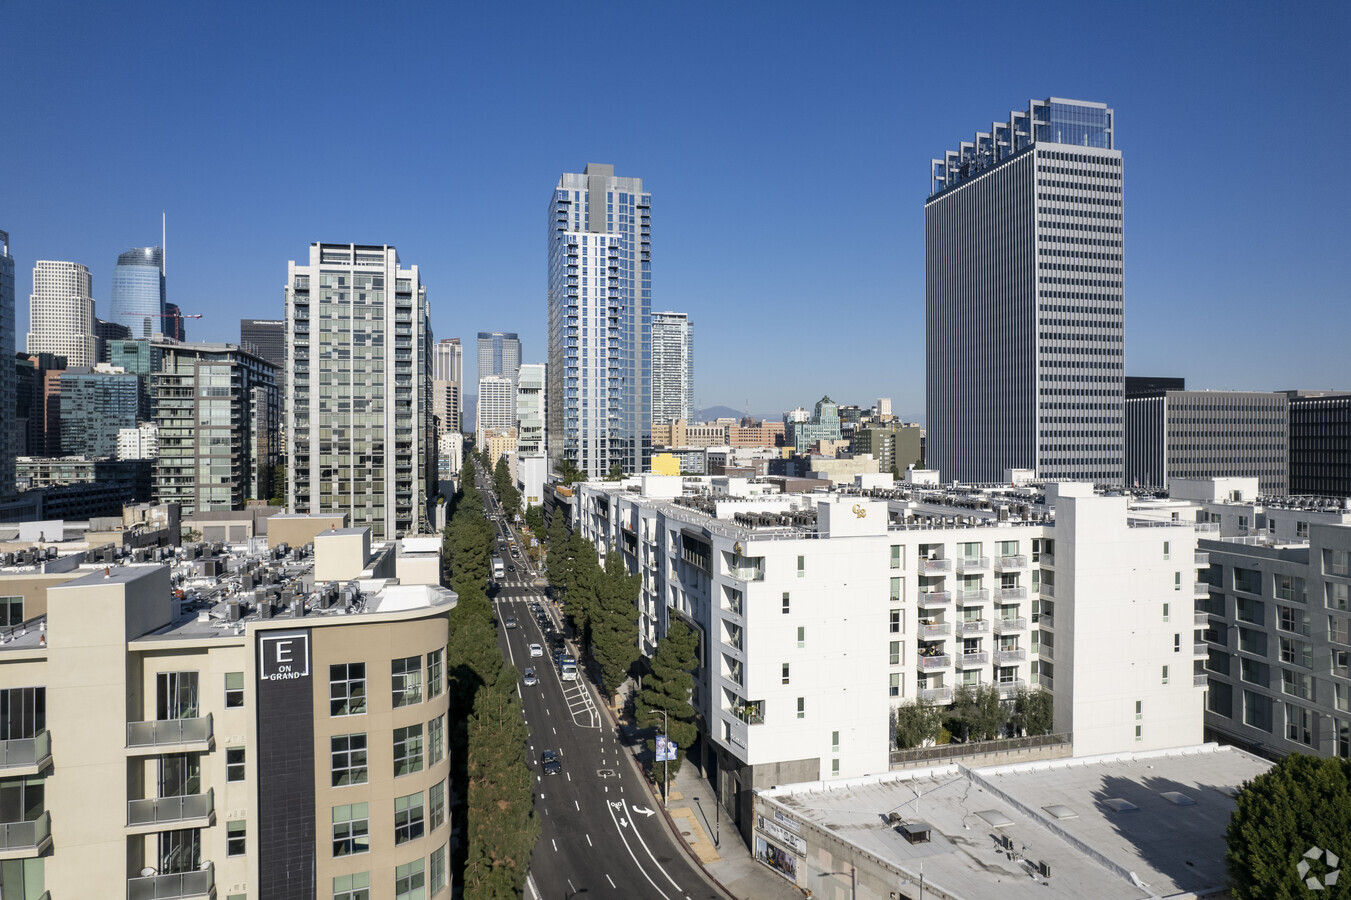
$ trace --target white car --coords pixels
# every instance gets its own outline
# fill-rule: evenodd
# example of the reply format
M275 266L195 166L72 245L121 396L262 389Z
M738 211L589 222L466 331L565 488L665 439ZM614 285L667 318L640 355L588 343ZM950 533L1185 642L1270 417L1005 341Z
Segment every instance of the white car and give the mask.
M531 657L541 657L544 655L542 646L536 642L529 645L529 653Z

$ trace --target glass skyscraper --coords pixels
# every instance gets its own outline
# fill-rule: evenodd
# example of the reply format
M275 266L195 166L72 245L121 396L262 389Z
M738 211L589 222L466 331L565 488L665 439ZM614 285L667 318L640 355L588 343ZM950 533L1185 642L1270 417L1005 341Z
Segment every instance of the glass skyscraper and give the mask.
M1123 476L1124 384L1123 182L1122 154L1114 146L1114 113L1105 104L1052 98L1035 102L931 163L931 193L925 203L927 465L941 471L944 482L1001 483L1008 469L1033 470L1037 478L1120 482Z
M521 363L521 347L518 335L514 333L492 332L479 332L477 336L478 370L476 375L480 378L492 375L507 377L514 381L517 377Z
M129 327L132 338L148 338L157 332L172 336L176 333L164 322L165 302L164 256L162 247L135 248L119 255L113 277L111 299L111 321Z
M15 454L19 442L16 391L17 372L15 362L16 316L15 265L9 250L9 234L0 230L0 420L4 423L0 433L0 500L9 497L15 491Z
M547 444L552 466L567 458L590 477L603 477L616 462L626 474L647 471L651 452L651 195L644 191L641 178L615 176L613 165L587 164L583 173L563 173L555 189L548 208L548 405Z

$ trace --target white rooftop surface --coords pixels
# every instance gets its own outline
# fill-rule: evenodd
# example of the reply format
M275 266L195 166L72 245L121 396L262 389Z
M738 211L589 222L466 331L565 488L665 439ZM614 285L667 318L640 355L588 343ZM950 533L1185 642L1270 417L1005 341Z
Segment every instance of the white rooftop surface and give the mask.
M1210 744L1177 750L1048 761L970 770L955 765L844 782L834 787L819 782L778 788L761 793L795 814L917 878L922 860L926 885L965 900L984 898L1146 898L1209 893L1226 885L1224 832L1235 804L1230 792L1271 767L1269 762L1233 748ZM893 810L906 822L928 822L933 828L931 843L911 845L885 819ZM998 845L998 836L1007 836L1022 859L1012 861ZM1138 809L1115 813L1104 801L1123 798ZM1051 878L1034 877L1040 859L1050 864ZM1005 816L1011 824L994 827Z

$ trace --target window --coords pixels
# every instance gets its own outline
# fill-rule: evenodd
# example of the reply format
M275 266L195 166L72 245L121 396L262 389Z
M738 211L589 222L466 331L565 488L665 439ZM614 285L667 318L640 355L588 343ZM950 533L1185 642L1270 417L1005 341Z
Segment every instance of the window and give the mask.
M1329 623L1329 640L1345 645L1351 644L1351 621L1340 617L1331 615L1328 617Z
M445 792L446 784L444 780L431 786L428 792L428 831L434 831L445 822Z
M840 770L840 761L837 759L832 759L832 776L838 777Z
M832 752L836 753L839 751L840 737L840 731L832 731Z
M246 750L242 747L227 747L226 754L227 782L241 782L245 780L246 774Z
M447 863L448 845L443 845L430 855L430 881L429 886L433 896L447 886Z
M797 647L800 649L805 647L805 627L799 626L797 629Z
M428 653L426 664L427 694L428 699L433 698L441 694L444 689L444 650L436 650Z
M244 677L242 672L225 673L225 708L239 708L244 706Z
M890 598L892 602L899 602L902 598L902 579L899 577L892 577L890 580Z
M198 685L198 672L162 672L157 674L157 720L170 720L196 718L200 716Z
M790 614L790 596L789 592L784 592L782 595L782 614Z
M12 626L21 624L24 620L24 598L20 596L12 596L8 597L0 597L0 626Z
M797 700L797 718L801 719L805 718L805 698L800 696Z
M900 545L891 545L890 550L890 569L903 569L903 547Z
M424 809L422 791L395 799L394 803L395 845L422 837L424 831Z
M1175 633L1174 640L1174 653L1180 653L1181 645L1181 641L1180 634Z
M1170 621L1170 603L1163 603L1163 621L1166 622Z
M396 867L395 894L395 900L421 900L425 896L424 891L425 878L424 871L424 860L420 858L409 863Z
M891 633L901 633L901 610L893 608L890 612L889 629Z
M393 660L391 666L392 704L396 708L421 702L421 658L416 656L406 658Z
M226 823L227 829L227 856L237 856L244 855L246 851L246 820L231 820Z
M364 802L332 807L333 839L333 856L338 857L369 852L369 804Z
M897 697L900 695L900 673L890 673L889 678L888 696Z
M398 777L423 770L423 728L421 724L393 729L394 757L394 776Z
M364 714L366 710L366 676L364 663L349 663L330 666L330 716L340 716Z
M1142 701L1138 699L1135 703L1135 718L1138 720L1142 719Z
M45 687L26 687L0 690L0 740L14 740L34 737L45 728Z
M801 578L805 577L805 556L799 555L797 558L797 577Z
M1182 587L1182 572L1175 572L1175 591L1181 591Z
M1142 741L1142 725L1135 725L1135 741Z
M1163 559L1166 561L1171 559L1171 543L1166 540L1163 544Z
M782 684L790 684L790 663L783 663L781 669Z
M901 641L891 641L889 645L889 664L893 666L901 665L902 661Z
M1312 745L1311 711L1287 702L1286 709L1287 739L1308 745Z
M1162 666L1161 683L1165 685L1169 684L1170 677L1169 674L1169 666L1165 665L1166 666Z
M1271 698L1251 691L1244 690L1243 695L1243 718L1244 724L1269 732L1271 731Z
M332 777L332 787L358 784L367 783L367 736L363 733L358 734L336 735L331 737Z
M370 900L370 877L368 871L349 875L333 877L333 900Z
M438 716L427 723L427 746L428 766L440 761L444 755L444 746L445 716Z
M1326 604L1328 608L1346 612L1351 606L1351 586L1345 584L1328 582Z

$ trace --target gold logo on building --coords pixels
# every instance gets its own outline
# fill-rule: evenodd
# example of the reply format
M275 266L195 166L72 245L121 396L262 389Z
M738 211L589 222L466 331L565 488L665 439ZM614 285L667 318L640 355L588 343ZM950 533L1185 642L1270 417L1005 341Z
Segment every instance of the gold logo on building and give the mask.
M866 517L867 510L859 504L856 504L851 508L856 517L861 519Z

